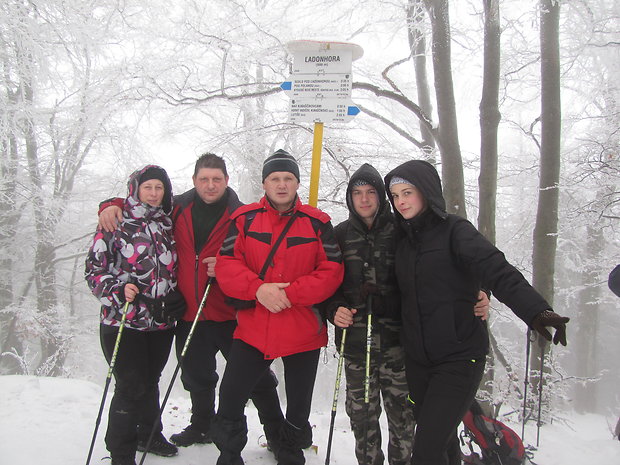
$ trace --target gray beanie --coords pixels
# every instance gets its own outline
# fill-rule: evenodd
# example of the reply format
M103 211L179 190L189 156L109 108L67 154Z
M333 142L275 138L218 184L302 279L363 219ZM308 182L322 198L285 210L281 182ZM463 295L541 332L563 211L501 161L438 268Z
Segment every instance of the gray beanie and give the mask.
M284 150L279 149L265 160L263 163L262 172L262 182L273 172L291 172L300 182L300 176L299 167L294 157Z

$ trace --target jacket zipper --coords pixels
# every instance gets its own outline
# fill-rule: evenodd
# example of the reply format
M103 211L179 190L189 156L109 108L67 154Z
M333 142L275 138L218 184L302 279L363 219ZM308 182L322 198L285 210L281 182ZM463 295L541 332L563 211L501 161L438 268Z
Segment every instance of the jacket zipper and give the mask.
M199 307L200 304L199 299L199 282L198 278L199 276L198 272L199 266L199 256L197 253L195 256L195 274L194 272L195 278L195 295L196 303Z
M158 299L157 283L159 282L160 274L160 267L159 252L156 239L154 236L149 224L146 222L146 228L148 231L152 241L154 247L155 253L156 276L155 286L154 293L154 299Z
M201 298L199 291L199 276L200 254L205 247L206 247L214 233L222 228L226 226L226 222L222 224L216 229L213 229L207 238L205 242L201 251L195 255L195 268L194 272L195 280L195 294L196 304L199 309ZM194 235L193 240L193 244L195 248L196 240ZM184 220L187 226L187 220L185 217ZM192 236L193 234L193 225L192 227ZM191 214L191 206L189 209ZM228 209L228 205L226 208Z

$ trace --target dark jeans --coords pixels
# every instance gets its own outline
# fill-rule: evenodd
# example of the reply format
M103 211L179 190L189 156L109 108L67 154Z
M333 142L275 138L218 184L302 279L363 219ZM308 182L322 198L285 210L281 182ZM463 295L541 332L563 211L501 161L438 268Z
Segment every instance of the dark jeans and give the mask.
M233 333L236 327L236 321L232 320L223 322L209 321L198 321L184 357L181 374L181 378L184 388L189 391L192 402L192 414L190 422L197 430L208 431L215 412L215 393L218 380L216 355L219 351L228 360L233 340ZM251 397L259 412L261 422L278 421L282 418L277 391L277 379L270 369L257 381L256 388ZM176 352L179 359L193 322L179 321L176 328Z
M115 383L114 394L110 404L108 426L105 439L107 448L113 456L135 456L138 438L147 440L154 425L156 424L156 432L161 432L162 426L159 414L160 407L158 382L169 355L174 334L172 330L142 331L125 328L122 333L113 372ZM119 328L100 325L100 340L105 358L110 364Z
M475 396L484 370L485 360L470 360L447 362L428 366L420 364L406 356L406 374L411 398L415 403L414 408L417 425L414 440L412 459L412 465L454 465L462 463L457 434L457 428Z
M273 361L264 359L264 354L253 347L238 339L234 339L227 364L220 387L218 415L226 419L234 421L243 417L245 405L253 389L258 386L258 380L270 371L269 367ZM287 402L286 418L288 422L301 429L307 424L310 413L312 397L320 350L309 351L282 357L284 367L285 387Z

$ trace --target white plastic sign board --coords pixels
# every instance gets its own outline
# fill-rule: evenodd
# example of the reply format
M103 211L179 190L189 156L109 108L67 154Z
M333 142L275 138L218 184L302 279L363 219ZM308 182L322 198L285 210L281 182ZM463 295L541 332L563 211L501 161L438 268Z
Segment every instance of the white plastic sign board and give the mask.
M289 120L296 123L307 122L332 122L345 123L350 121L360 111L351 100L333 99L299 99L291 98L289 108Z
M351 120L360 110L351 102L352 79L351 75L352 61L362 56L363 52L361 47L351 43L324 41L300 40L287 43L287 47L293 56L292 73L290 79L279 86L290 96L289 115L289 121L298 123L305 122L323 123L336 122L345 123Z

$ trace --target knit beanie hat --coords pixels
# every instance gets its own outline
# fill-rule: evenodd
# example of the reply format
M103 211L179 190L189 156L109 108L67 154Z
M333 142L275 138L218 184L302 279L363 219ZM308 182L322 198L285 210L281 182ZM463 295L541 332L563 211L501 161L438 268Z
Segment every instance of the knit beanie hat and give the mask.
M262 173L262 182L273 172L289 172L293 174L299 182L300 179L299 167L294 157L284 150L280 149L270 156L263 162Z
M370 185L370 182L367 181L363 179L356 179L358 180L354 181L351 187L358 187L366 185Z
M149 180L155 179L160 180L165 188L167 185L167 181L166 176L162 168L156 167L150 167L142 173L139 179L138 184L139 185Z

